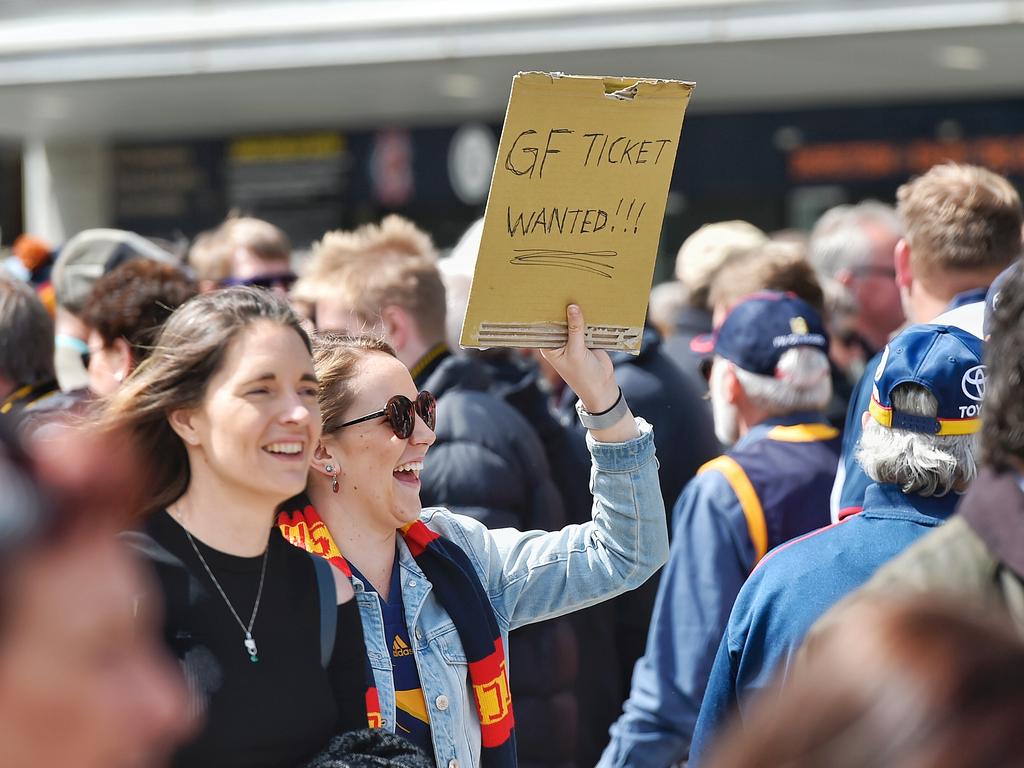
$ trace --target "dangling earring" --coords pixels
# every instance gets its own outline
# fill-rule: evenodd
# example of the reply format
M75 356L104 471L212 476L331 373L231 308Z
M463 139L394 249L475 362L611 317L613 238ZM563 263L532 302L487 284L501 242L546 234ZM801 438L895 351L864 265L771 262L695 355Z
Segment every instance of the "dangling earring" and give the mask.
M332 478L332 492L336 494L339 492L339 485L335 468L332 464L328 464L324 467L326 471L331 474Z

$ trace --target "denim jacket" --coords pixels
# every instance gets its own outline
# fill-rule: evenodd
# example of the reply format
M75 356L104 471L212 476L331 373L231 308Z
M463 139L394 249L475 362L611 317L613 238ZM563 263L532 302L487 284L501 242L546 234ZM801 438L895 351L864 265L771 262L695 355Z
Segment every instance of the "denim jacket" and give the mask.
M476 520L438 508L424 509L420 518L428 527L460 546L467 553L491 601L506 649L509 630L584 608L644 584L668 558L666 516L658 478L651 426L637 418L641 437L624 443L600 443L587 436L592 459L591 487L594 497L592 522L551 532L508 529L490 530ZM476 705L469 688L467 659L455 627L404 542L399 537L397 562L407 621L430 722L435 758L439 766L470 768L479 764L481 740ZM362 619L367 650L378 690L384 729L394 730L396 705L388 641L385 636L378 596L357 579L352 579Z

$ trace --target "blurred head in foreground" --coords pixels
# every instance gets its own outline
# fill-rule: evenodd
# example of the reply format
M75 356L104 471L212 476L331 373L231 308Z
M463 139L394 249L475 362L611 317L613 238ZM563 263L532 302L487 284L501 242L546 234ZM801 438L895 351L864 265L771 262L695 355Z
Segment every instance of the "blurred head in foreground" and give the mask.
M111 768L159 765L169 749L190 730L183 680L158 645L156 627L160 607L149 591L149 581L114 535L130 515L139 495L132 491L133 464L126 445L63 433L35 447L33 459L23 453L9 431L10 423L0 419L0 600L0 737L4 764L26 768L74 765L79 768Z
M836 621L809 640L804 656L784 685L765 690L742 723L726 730L708 764L714 768L745 768L755 766L785 766L789 768L864 768L875 765L890 768L999 768L1020 765L1024 759L1024 730L1019 726L1024 712L1024 643L1014 631L968 604L948 603L933 596L908 600L874 600L850 603Z

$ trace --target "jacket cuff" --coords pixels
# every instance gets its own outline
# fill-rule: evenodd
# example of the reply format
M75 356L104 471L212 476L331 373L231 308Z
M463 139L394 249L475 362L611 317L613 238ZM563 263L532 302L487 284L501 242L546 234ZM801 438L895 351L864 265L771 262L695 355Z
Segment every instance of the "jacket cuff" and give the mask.
M642 418L634 417L640 436L629 441L614 443L596 441L589 431L586 436L587 445L592 457L592 462L595 469L610 472L631 472L639 469L655 457L655 449L652 426Z

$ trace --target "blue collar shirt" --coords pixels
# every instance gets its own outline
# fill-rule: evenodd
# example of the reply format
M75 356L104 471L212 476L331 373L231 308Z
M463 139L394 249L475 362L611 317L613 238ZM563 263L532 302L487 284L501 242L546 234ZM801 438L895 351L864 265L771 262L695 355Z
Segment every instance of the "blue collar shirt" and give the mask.
M694 735L689 765L698 765L714 735L738 704L741 716L751 693L768 685L780 669L785 672L811 626L840 599L866 582L878 568L951 516L960 497L955 492L939 498L902 493L895 484L871 484L864 495L864 511L776 548L761 561L738 594L711 672Z

